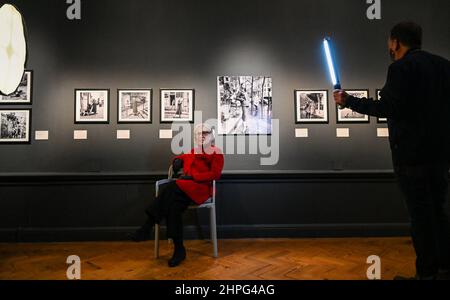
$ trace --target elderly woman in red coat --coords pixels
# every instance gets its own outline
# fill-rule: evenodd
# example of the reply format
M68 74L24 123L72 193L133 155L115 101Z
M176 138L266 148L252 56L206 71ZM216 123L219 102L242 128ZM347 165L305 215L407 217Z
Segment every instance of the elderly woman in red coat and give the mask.
M167 235L174 241L174 252L172 257L168 262L170 267L174 267L180 264L186 258L186 252L183 243L183 230L182 215L189 205L201 205L212 196L212 181L220 179L224 163L224 157L220 149L214 146L214 134L210 126L206 124L198 124L194 130L194 138L197 146L189 153L178 156L173 159L173 169L175 174L182 169L184 173L176 180L168 183L160 187L159 197L158 195L146 211L148 218L146 223L134 234L133 239L136 241L142 241L150 238L154 224L159 222L165 218L167 225Z

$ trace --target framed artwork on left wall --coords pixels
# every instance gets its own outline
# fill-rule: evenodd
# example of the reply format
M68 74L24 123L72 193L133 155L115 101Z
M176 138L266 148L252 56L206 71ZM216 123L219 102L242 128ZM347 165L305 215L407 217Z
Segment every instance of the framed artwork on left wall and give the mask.
M30 143L31 119L31 109L0 109L0 144Z
M98 123L109 124L109 89L75 89L75 124L86 123Z
M8 95L0 95L0 104L8 104L6 105L15 104L21 104L28 105L32 104L32 99L33 77L33 70L25 70L21 81L16 91Z

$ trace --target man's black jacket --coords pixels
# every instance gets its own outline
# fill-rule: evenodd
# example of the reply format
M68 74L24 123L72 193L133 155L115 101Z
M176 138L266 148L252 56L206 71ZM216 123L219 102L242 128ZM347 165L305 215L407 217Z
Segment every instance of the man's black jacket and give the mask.
M372 99L358 98L351 96L347 98L346 106L359 113L385 118L388 118L389 136L394 165L415 165L436 162L450 161L450 62L446 59L417 49L410 51L401 59L390 65L385 86L380 93L381 100L377 101Z

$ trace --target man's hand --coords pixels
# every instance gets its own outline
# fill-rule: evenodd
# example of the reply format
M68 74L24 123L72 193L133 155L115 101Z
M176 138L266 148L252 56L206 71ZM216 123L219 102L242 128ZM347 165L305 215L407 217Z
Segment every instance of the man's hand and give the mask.
M346 106L346 101L349 95L343 90L334 90L333 93L334 99L337 105L344 107Z

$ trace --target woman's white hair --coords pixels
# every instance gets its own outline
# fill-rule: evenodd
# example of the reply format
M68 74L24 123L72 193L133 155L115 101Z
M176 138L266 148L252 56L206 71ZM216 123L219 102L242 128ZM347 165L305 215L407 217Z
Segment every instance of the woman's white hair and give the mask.
M209 125L205 123L200 123L202 124L197 124L194 128L194 139L196 144L200 144L199 143L197 139L198 137L198 133L201 133L205 131L211 132L208 138L206 139L205 144L213 144L215 139L215 136L213 128Z

